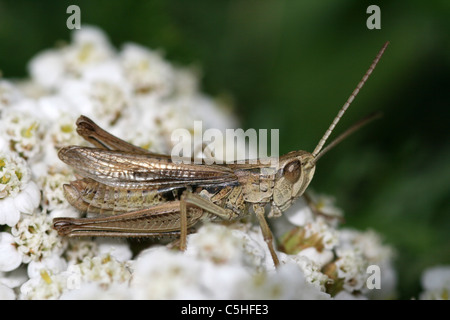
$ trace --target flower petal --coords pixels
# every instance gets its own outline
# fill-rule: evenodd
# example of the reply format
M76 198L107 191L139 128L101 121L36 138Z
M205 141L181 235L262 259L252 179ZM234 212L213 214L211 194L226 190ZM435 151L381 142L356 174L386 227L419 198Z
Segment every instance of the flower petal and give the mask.
M0 271L8 272L18 268L22 261L22 257L20 253L16 249L14 245L14 239L11 234L4 232L0 232Z
M49 257L44 258L38 261L32 261L28 264L27 271L29 278L39 277L41 276L41 272L45 270L51 274L56 274L66 270L67 268L67 262L63 258L56 254L54 254Z
M7 198L0 201L0 225L5 224L6 224L11 227L12 227L17 224L20 218L20 214L19 210L15 207L14 199L10 197Z
M31 214L35 208L39 205L40 199L40 190L34 182L30 181L26 187L18 196L14 198L14 202L17 209L21 212Z

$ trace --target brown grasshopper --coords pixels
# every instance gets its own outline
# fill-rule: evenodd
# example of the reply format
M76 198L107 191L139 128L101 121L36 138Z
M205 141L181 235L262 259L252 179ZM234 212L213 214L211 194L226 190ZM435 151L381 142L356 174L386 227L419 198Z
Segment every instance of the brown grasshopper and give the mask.
M65 195L70 204L82 211L100 215L94 218L55 218L53 225L60 235L72 237L82 236L123 237L159 237L173 235L180 237L180 249L185 250L188 231L202 221L229 221L239 219L254 211L260 224L264 238L276 266L280 264L273 245L273 236L265 218L265 206L270 206L269 217L277 217L289 208L296 199L303 195L313 177L317 160L332 147L363 125L374 119L377 115L369 116L352 126L326 147L322 149L331 133L374 69L389 43L388 41L377 55L370 67L339 112L312 153L304 151L293 151L280 157L276 166L258 160L254 163L212 165L176 163L169 156L152 153L128 143L106 132L85 116L81 116L77 121L77 133L98 148L74 146L64 147L58 153L60 159L77 170L81 177L64 186Z

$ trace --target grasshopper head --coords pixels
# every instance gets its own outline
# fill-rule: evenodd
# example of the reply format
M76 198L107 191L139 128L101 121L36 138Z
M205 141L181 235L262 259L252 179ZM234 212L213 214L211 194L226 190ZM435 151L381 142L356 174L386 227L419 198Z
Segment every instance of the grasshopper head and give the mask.
M278 216L292 205L293 201L302 195L308 186L315 172L315 158L311 153L304 151L294 151L280 157L273 190L272 205L272 210L268 216Z

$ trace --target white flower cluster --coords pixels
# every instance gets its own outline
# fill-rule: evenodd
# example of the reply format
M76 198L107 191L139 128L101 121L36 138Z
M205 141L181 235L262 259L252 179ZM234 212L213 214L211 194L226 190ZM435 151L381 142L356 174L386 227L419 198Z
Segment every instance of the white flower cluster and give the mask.
M427 269L423 272L421 280L423 291L420 295L419 298L423 300L450 300L450 265L440 266L431 267Z
M311 195L316 209L312 211L301 201L284 217L273 221L272 225L277 242L281 266L276 270L259 227L251 222L238 222L230 224L204 224L196 233L189 235L187 251L182 253L162 245L154 245L142 251L132 246L135 242L94 239L68 239L59 237L51 225L53 217L80 215L65 201L62 185L73 179L73 172L57 158L56 150L62 146L84 143L76 133L75 122L81 113L92 118L108 131L134 144L155 152L168 153L172 148L170 136L175 128L193 129L194 120L203 120L203 128L235 128L235 121L224 106L199 92L197 75L191 70L175 67L158 52L133 44L126 44L120 51L113 48L102 31L96 28L84 26L73 34L73 39L67 45L40 53L29 64L30 79L19 83L0 79L0 299L318 299L345 298L391 298L395 291L395 274L392 264L392 250L381 243L379 236L374 231L362 232L337 228L343 213L334 207L332 198ZM366 286L368 265L378 265L381 269L381 289L369 290Z
M397 280L393 264L394 252L389 246L383 245L379 235L371 230L364 232L348 229L339 228L339 222L342 218L342 211L334 206L334 199L328 196L318 195L310 192L309 196L313 202L309 206L301 199L294 205L295 209L287 212L284 217L275 222L276 233L282 234L280 238L280 248L289 258L301 261L309 267L308 271L304 269L305 274L310 274L309 280L337 299L379 299L394 298ZM372 273L369 266L379 266L380 274L376 280L379 284L379 288L375 289L366 285Z

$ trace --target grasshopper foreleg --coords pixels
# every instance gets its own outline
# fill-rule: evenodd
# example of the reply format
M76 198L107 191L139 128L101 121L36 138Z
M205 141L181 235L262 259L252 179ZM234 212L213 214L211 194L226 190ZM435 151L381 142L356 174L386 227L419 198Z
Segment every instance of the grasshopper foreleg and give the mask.
M268 247L272 257L274 263L276 267L278 267L280 263L274 248L273 243L273 235L268 225L264 215L265 211L264 207L258 204L254 204L253 209L258 219L262 232L264 240L266 243Z

